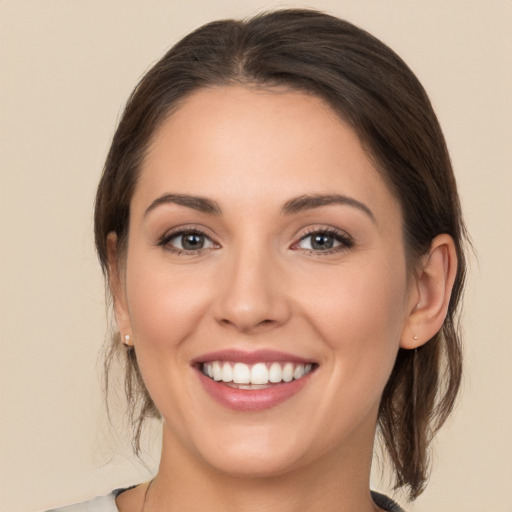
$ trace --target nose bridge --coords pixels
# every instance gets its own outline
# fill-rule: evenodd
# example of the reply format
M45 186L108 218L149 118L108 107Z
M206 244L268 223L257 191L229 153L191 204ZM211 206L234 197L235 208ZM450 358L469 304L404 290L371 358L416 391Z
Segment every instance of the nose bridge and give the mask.
M278 256L267 244L259 243L253 238L248 237L246 241L237 245L229 254L225 262L225 267L221 277L222 291L219 295L216 311L217 319L222 323L231 325L244 332L255 330L266 326L282 324L288 318L289 312L285 294L282 284L279 280L279 266Z

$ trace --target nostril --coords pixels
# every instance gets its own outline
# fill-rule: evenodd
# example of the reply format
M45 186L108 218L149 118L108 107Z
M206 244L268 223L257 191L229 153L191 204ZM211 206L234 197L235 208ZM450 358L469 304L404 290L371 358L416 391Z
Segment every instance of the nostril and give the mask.
M277 321L270 319L265 319L260 321L253 324L249 323L246 324L242 321L237 322L229 319L230 318L220 318L219 321L222 325L227 326L232 326L244 331L247 330L247 331L274 325Z

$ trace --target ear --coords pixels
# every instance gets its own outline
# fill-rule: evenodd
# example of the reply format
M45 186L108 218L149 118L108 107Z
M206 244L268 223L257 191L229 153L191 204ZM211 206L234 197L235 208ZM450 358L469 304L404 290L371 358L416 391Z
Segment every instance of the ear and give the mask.
M117 235L113 231L107 237L108 264L109 270L108 274L109 278L109 286L113 301L116 321L121 337L121 341L126 345L130 346L134 343L131 340L132 334L131 325L126 296L126 289L124 279L122 266L120 265L121 259Z
M457 258L454 241L448 234L442 234L433 239L429 252L422 260L422 265L411 289L411 296L409 306L409 315L403 331L400 346L405 349L413 349L422 345L432 338L441 328L446 316L457 269Z

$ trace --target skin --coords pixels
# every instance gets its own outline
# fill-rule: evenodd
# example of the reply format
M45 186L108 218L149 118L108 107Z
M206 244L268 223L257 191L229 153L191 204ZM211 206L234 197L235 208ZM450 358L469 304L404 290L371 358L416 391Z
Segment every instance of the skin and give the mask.
M115 234L109 237L112 285L119 330L132 338L145 384L163 418L163 447L160 468L146 500L145 510L188 511L368 511L379 510L371 500L368 483L379 401L400 346L412 349L429 339L440 328L445 314L455 270L453 243L446 234L436 238L414 278L407 275L400 206L372 164L353 130L317 97L280 89L260 90L235 86L206 89L194 93L160 127L146 156L132 201L127 254L117 255ZM264 411L244 412L227 409L213 400L203 389L190 361L207 352L231 348L247 351L272 348L317 362L318 367L302 390L282 404ZM335 203L283 214L283 205L295 198L319 194L347 196L365 207ZM181 204L154 201L167 194L199 196L215 202L220 212L209 213ZM208 237L201 251L179 251L181 238L168 235L178 228L201 230ZM123 493L116 501L121 512L141 510L145 486ZM333 249L311 249L311 232L337 231Z

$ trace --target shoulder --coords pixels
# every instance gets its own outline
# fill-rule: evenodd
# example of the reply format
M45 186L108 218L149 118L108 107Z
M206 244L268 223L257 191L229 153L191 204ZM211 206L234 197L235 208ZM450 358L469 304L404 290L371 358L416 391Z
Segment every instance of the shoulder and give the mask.
M118 512L115 501L116 496L119 494L119 491L114 491L107 495L96 497L90 500L84 502L49 510L46 512Z
M100 496L84 502L49 510L46 512L118 512L118 511L115 501L116 497L125 489L118 489L105 496ZM380 507L389 512L404 512L402 508L392 500L385 495L372 491L372 497L374 502Z
M375 504L384 510L388 512L405 512L398 504L386 496L380 493L373 491L371 491L372 498Z

